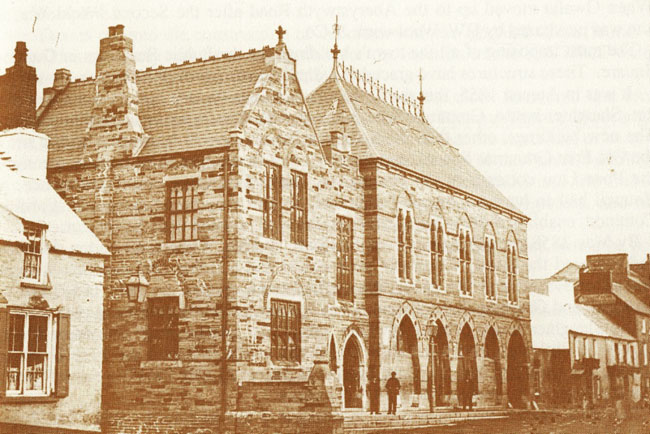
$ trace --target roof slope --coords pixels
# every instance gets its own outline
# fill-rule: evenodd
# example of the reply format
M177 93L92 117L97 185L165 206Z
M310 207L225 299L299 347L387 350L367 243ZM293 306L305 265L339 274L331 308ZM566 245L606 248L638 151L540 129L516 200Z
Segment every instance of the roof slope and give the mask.
M11 242L26 242L23 233L23 224L17 218L34 223L47 225L46 238L54 249L75 253L104 256L111 255L99 240L56 192L47 181L23 177L3 166L0 169L0 222L2 226L0 233L0 240Z
M449 145L441 135L426 122L416 116L398 108L346 81L339 76L338 71L333 71L329 78L307 98L307 103L316 125L320 139L327 139L330 130L340 129L341 120L345 119L352 127L346 127L346 131L351 139L352 151L361 158L381 158L492 203L523 216L522 212L511 202L462 156L457 149Z
M630 341L635 340L633 336L611 321L594 307L585 305L564 302L545 295L530 292L531 329L533 348L540 349L569 349L568 331L594 336L607 337Z
M150 138L140 153L144 156L204 149L227 144L228 131L235 126L259 76L266 69L265 56L269 48L231 56L227 56L136 72L139 102L139 117L145 132ZM48 168L80 163L83 157L83 144L92 109L95 90L94 80L74 81L51 102L38 121L38 130L50 137Z

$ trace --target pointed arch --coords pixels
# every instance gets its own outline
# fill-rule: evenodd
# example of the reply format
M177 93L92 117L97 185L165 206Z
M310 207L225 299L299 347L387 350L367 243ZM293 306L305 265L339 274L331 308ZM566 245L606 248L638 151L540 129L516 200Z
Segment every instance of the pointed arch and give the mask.
M413 215L414 222L418 222L420 221L419 217L416 212L415 203L410 193L406 190L402 190L396 197L393 209L396 216L400 208L411 211Z
M513 230L511 229L507 232L506 236L505 241L506 239L506 245L510 244L514 244L517 250L517 254L519 254L519 246L517 238Z
M495 242L495 246L498 250L499 247L498 238L496 234L496 231L492 222L488 221L484 226L483 231L483 238L488 237L493 237L493 238Z
M276 126L270 126L263 134L260 139L257 148L262 151L264 147L267 142L268 141L275 145L279 147L281 144L281 136L279 131Z
M297 165L306 166L307 171L311 171L311 159L309 154L306 148L306 141L302 140L296 138L292 140L289 146L285 150L282 160L285 167L290 167L290 162ZM298 158L297 156L299 150L301 155ZM304 161L301 161L301 158L304 158Z
M270 299L275 294L278 298L301 302L301 313L304 313L306 300L304 286L300 279L290 267L283 262L274 269L267 283L263 296L263 309L266 310L270 304ZM281 284L275 282L277 280L284 280Z
M363 408L364 394L364 387L365 381L361 381L365 376L365 367L367 359L367 354L365 345L360 335L354 330L349 330L343 342L342 349L342 362L343 370L342 374L343 384L343 403L346 408Z
M458 323L456 330L454 342L455 344L455 354L458 355L458 344L463 328L467 324L471 332L475 343L481 342L478 338L475 323L473 317L469 311L464 311Z
M469 230L472 239L474 239L475 232L473 226L473 225L467 213L465 212L464 212L460 214L459 219L456 226L456 233L457 235L462 227L463 227Z
M402 304L394 316L393 323L391 329L391 340L389 345L389 349L394 350L396 349L397 339L397 332L404 316L408 316L412 323L416 334L417 341L419 345L418 351L422 351L422 329L415 311L410 303L405 301Z
M519 332L527 349L533 348L530 341L530 337L526 332L520 321L514 319L510 324L506 333L505 337L507 343L509 341L515 331Z
M443 210L442 207L438 201L434 201L431 205L429 211L429 221L436 219L440 220L446 233L448 229L447 224L448 219Z

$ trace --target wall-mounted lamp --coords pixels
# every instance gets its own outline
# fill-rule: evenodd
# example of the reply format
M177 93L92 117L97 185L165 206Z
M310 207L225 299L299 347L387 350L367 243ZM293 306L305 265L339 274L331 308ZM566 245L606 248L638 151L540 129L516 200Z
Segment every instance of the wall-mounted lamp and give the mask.
M145 300L146 296L147 288L149 287L149 283L143 273L141 272L139 266L137 272L130 277L126 283L127 292L129 301L134 302L136 301L141 303Z

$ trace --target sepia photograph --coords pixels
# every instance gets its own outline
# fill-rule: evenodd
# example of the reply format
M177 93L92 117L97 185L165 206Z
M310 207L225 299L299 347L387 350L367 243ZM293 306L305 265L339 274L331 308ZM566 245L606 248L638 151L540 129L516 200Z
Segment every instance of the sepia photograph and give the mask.
M344 1L164 0L4 0L0 12L0 434L455 434L480 432L514 434L642 434L650 431L650 3L646 0Z

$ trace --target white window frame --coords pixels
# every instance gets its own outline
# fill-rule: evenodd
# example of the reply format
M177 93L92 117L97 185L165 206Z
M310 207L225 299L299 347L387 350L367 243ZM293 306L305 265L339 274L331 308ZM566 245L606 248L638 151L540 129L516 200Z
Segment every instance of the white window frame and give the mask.
M647 325L645 317L643 320L642 318L642 333L645 334L647 333Z
M470 229L464 226L459 226L458 235L457 237L459 249L458 253L459 265L459 281L458 288L460 297L467 298L473 298L473 277L474 273L473 266L473 261L474 257L473 252L473 243L474 245L473 235ZM469 264L468 270L469 272L468 286L467 291L463 291L462 284L462 271L461 269L465 263ZM467 236L469 234L470 246L468 259L467 261L461 258L461 244L464 244Z
M441 292L445 292L445 282L446 278L445 261L446 247L445 243L446 239L446 231L444 221L437 218L433 218L430 220L429 233L429 259L430 277L429 282L432 289ZM433 274L433 266L431 256L434 254L438 255L438 253L431 250L431 241L432 227L434 227L437 235L439 226L442 230L442 241L441 239L442 247L441 259L442 269L438 271L441 275L441 284L437 286L432 282Z
M575 338L574 336L574 357L576 361L579 360L580 360L579 347L581 343L580 342L581 339L580 338L576 336Z
M47 284L47 278L48 258L46 244L46 227L36 223L25 221L23 223L25 233L29 229L40 230L40 252L38 253L40 256L40 268L38 272L38 278L36 279L25 276L25 260L30 253L27 250L29 243L22 248L23 254L23 269L21 276L22 281L39 284Z
M25 319L23 334L23 348L22 353L19 385L19 390L8 390L8 380L5 386L6 397L30 397L49 396L53 394L55 385L56 351L57 324L53 314L47 311L23 309L12 309L9 310L9 322L12 315L24 315ZM24 390L25 385L29 335L29 316L35 316L46 317L48 330L47 339L47 351L43 383L43 390L36 391L32 390L28 391ZM9 365L9 357L7 357L7 370ZM10 352L8 347L8 354L17 352ZM6 372L0 374L7 376Z
M591 353L590 349L591 339L589 338L585 338L585 347L584 354L585 358L590 358Z
M648 345L649 344L645 343L643 345L644 362L644 366L647 366L648 364Z
M507 289L507 296L508 304L515 306L519 304L519 287L518 274L519 270L518 263L518 248L515 242L511 241L507 243L506 260L506 271L507 279L506 283ZM509 268L508 258L512 255L512 269ZM511 275L514 288L510 289L510 277ZM514 300L511 296L512 293L514 296Z
M398 260L395 271L397 280L402 284L411 286L415 286L415 239L414 235L415 225L414 213L412 209L405 207L399 207L396 214L397 227L395 240L397 240L396 244L395 253ZM403 216L403 225L402 229L404 232L404 253L402 259L400 252L400 242L399 231L401 226L400 223L400 212ZM408 234L406 222L407 216L410 216L411 221L410 244L406 242ZM399 263L400 259L404 261L404 276L400 277ZM410 246L410 265L407 269L407 246Z

